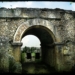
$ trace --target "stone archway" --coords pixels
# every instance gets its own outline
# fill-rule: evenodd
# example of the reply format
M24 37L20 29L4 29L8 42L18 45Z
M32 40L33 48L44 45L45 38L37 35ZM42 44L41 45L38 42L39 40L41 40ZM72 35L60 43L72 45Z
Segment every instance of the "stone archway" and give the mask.
M37 36L41 42L42 56L42 60L45 64L46 63L51 66L55 66L56 62L55 64L56 60L55 56L56 58L56 53L54 44L56 40L56 39L53 33L47 28L41 25L37 26L39 25L34 25L36 26L32 26L26 29L21 38L21 39L25 36L31 34Z
M54 44L56 42L56 39L53 33L52 33L52 31L49 30L47 27L41 25L35 25L30 27L27 27L24 25L24 27L19 27L22 28L19 30L18 33L16 33L16 37L14 38L14 43L18 43L18 44L22 42L20 42L23 37L29 34L32 34L38 37L40 39L41 42L41 49L42 49L42 61L44 61L46 63L50 65L55 66L56 64L55 62L56 62L56 58L55 58L56 57L55 55L56 55ZM20 57L20 50L19 50L20 49L20 46L19 47L17 46L17 50L14 51L14 54L15 54L15 58ZM21 29L22 29L22 32L21 32ZM16 55L16 53L19 53ZM53 54L53 53L55 53ZM49 59L51 59L49 60ZM19 37L19 38L18 38ZM17 56L18 55L18 56ZM18 58L19 59L19 58ZM17 59L16 59L17 60ZM53 60L52 60L53 59Z
M16 31L15 35L14 36L12 45L14 45L13 49L14 48L14 51L13 52L14 52L14 57L16 61L21 61L21 50L20 49L22 44L21 42L21 40L25 36L29 34L32 34L38 37L40 40L41 41L41 48L42 48L42 61L48 64L47 64L55 67L58 68L58 65L57 65L59 61L59 59L58 59L58 47L56 45L58 45L59 43L56 42L62 41L60 40L60 37L54 34L54 32L53 32L53 28L48 25L47 25L46 26L41 24L40 26L38 22L36 23L36 25L34 24L34 22L32 23L33 25L29 25L28 21L27 23L24 23L18 27L18 29ZM45 36L45 39L42 39L43 37L40 36L40 35ZM45 33L46 35L41 35ZM35 21L39 21L36 19ZM39 33L41 32L41 34L39 35ZM38 33L38 31L40 32ZM37 33L35 33L36 31ZM40 31L39 30L40 29ZM45 20L46 21L46 20ZM48 22L48 21L47 22ZM46 56L46 57L45 57ZM49 58L50 57L50 58Z

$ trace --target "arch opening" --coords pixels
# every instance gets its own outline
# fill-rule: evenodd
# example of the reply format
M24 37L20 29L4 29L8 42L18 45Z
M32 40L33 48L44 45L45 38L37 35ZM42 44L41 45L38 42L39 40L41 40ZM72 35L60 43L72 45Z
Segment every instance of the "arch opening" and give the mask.
M56 39L54 35L49 29L45 27L40 25L38 26L39 25L36 25L32 26L25 30L21 38L22 41L22 38L28 35L34 35L39 38L40 42L41 42L40 47L41 45L40 49L41 47L41 61L42 63L46 63L47 65L54 66L56 65L56 59L55 48L52 44L56 41Z

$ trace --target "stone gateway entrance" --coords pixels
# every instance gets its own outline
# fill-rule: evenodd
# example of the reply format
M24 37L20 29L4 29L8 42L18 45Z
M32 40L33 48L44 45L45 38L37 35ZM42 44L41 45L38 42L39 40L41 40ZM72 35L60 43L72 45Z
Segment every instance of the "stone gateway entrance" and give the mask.
M24 36L32 34L33 35L37 36L41 42L41 49L42 55L41 60L44 64L45 63L50 66L55 68L57 72L58 71L69 71L74 67L75 61L74 62L75 58L73 57L75 57L74 53L75 53L75 35L75 15L74 17L75 12L73 11L66 10L60 9L47 9L25 8L18 8L12 9L0 8L0 56L1 54L0 61L0 70L4 72L4 71L9 72L18 72L16 73L22 72L17 69L18 65L20 68L20 70L22 70L21 55L21 48L22 44L21 41ZM15 67L16 71L12 71L11 63L12 61L14 66L15 65ZM16 65L14 64L16 63Z

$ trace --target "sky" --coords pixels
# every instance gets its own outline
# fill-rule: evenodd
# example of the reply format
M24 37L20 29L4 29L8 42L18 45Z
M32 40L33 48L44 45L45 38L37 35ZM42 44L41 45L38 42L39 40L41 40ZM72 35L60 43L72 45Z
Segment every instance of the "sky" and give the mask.
M75 11L75 2L72 2L72 5L71 2L67 1L64 2L63 0L62 2L56 1L51 2L53 1L24 1L18 2L20 1L16 2L0 2L0 9L1 7L10 8L17 8L15 7L24 8L46 8L53 9L58 8L62 9ZM40 47L40 41L39 40L36 36L28 35L24 37L21 42L23 43L22 47L29 46L30 47L35 46L33 47L37 46L35 47Z
M28 35L24 37L21 42L23 43L22 48L26 47L24 46L33 47L40 47L40 41L36 36L32 35Z
M0 2L0 7L12 8L21 7L25 8L23 7L28 8L54 8L52 9L57 8L59 8L69 10L73 10L74 12L75 8L75 3L74 1L71 5L70 2L66 1L68 2L64 1L66 2L62 1L63 2L59 1L61 2L57 1L52 1L54 2L50 1L26 1L18 2L20 1L16 2Z

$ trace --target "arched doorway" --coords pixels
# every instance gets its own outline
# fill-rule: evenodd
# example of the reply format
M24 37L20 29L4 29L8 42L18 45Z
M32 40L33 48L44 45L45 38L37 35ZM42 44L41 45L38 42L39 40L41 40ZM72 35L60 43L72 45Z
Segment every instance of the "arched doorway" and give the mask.
M41 67L43 64L46 64L47 66L54 67L56 66L56 50L55 50L55 47L53 44L56 40L55 37L52 32L47 28L43 26L40 25L38 26L39 25L32 26L28 28L24 31L23 35L22 35L21 40L22 40L23 37L27 36L27 35L34 35L39 38L40 42L42 43L40 45L41 46L41 61L40 62L36 62L38 64L38 63L43 63L41 64ZM31 65L33 65L32 67L35 66L33 65L34 62L33 63L30 63L28 62L28 63L25 63L23 64L23 69L25 65L26 68L25 68L27 72L27 68L31 68ZM32 64L30 65L30 64ZM29 63L29 64L28 63ZM28 66L27 66L28 65ZM29 65L30 65L30 66ZM37 67L36 68L37 68Z
M42 62L49 64L47 65L55 66L56 61L55 48L53 44L56 40L55 36L53 34L49 29L45 27L40 25L38 26L39 25L36 25L32 26L26 29L23 34L21 38L21 40L24 36L29 35L34 35L38 37L41 42L40 46L41 44L42 56Z
M41 58L41 62L46 64L52 67L56 67L54 68L58 67L57 63L57 59L58 57L56 51L57 53L56 49L57 50L55 46L55 42L57 42L57 38L56 38L51 30L44 26L40 25L34 25L26 27L25 25L20 25L22 26L19 26L15 34L13 42L13 43L18 45L17 46L15 49L17 49L13 51L15 51L14 54L15 52L14 56L17 61L21 60L20 59L20 55L21 51L20 53L21 49L20 51L21 47L22 46L18 46L22 44L21 43L22 38L28 35L34 35L39 38L40 42L41 42L40 47L41 45L41 54L42 54ZM17 52L18 54L19 55L16 54ZM16 59L17 56L18 59Z

